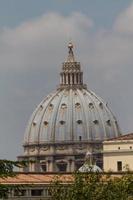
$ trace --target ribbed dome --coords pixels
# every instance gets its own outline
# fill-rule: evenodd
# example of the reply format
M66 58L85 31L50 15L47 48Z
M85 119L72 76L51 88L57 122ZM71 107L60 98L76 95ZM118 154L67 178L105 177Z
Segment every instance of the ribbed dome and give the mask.
M24 139L24 145L33 144L41 144L50 143L67 142L88 141L103 140L109 138L116 137L120 134L118 125L116 119L111 112L104 101L100 97L96 96L93 92L87 89L83 82L83 74L80 69L80 63L75 61L72 49L74 47L69 43L69 53L67 61L63 63L62 71L60 75L61 77L61 82L59 88L54 92L47 96L39 105L33 113L27 127Z
M88 172L102 172L102 170L100 169L101 168L96 165L92 165L84 164L84 165L80 167L78 171L81 172L85 173Z

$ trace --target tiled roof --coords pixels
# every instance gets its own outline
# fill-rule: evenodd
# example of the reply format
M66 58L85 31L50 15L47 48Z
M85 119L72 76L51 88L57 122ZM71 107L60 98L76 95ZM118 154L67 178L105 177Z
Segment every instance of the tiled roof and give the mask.
M120 140L133 140L133 133L129 133L131 134L120 135L122 136L117 137L107 140L107 141Z
M73 182L74 181L74 177L73 174L70 173L66 174L57 174L51 173L47 174L39 173L16 173L18 174L14 177L13 177L3 178L5 179L0 178L0 184L13 185L35 185L33 186L40 185L48 185L53 181L58 179L60 181L64 184L69 184ZM126 172L113 172L111 175L111 177L112 179L119 178ZM103 180L106 180L108 176L108 173L104 172L103 176ZM109 174L110 176L110 171ZM132 175L132 172L131 173Z
M0 178L0 184L48 184L57 178L59 178L59 180L63 183L71 183L73 179L71 174L65 174L61 175L53 174L45 174L37 173L39 174L29 173L19 173L15 176L13 177L3 178L5 179Z

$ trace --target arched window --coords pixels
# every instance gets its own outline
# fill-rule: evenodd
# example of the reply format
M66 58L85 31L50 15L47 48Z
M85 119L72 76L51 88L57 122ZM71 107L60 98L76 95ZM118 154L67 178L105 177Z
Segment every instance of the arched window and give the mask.
M76 80L78 84L78 72L76 75Z
M74 84L74 74L72 74L72 84Z
M47 171L47 167L45 159L44 161L42 161L44 160L40 161L41 170L42 172L46 172Z
M105 122L110 126L111 126L111 122L112 121L108 120Z
M103 103L101 101L99 104L100 108L103 108Z
M66 85L66 77L65 72L63 76L64 76L64 82Z
M70 74L68 74L68 84L70 84Z
M59 172L66 172L67 170L67 163L65 162L58 162L57 164L57 168Z
M52 110L54 106L52 103L49 105L49 110Z
M92 104L90 101L89 106L89 108L94 108L93 102Z
M47 171L47 167L45 162L44 164L41 164L41 168L43 172L46 172Z

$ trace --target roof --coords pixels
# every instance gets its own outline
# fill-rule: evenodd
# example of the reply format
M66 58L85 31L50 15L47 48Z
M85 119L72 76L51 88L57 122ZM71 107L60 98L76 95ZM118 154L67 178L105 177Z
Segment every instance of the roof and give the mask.
M64 184L71 184L73 182L74 178L73 174L71 173L64 174L46 173L21 173L19 172L16 176L12 177L4 178L0 178L0 184L17 185L48 185L57 178ZM119 178L126 173L124 172L114 172L111 174L112 178ZM110 174L110 172L108 173L104 172L103 177L104 178L106 179L106 175ZM133 172L129 172L132 174Z
M46 185L53 181L57 178L59 178L59 180L63 183L71 183L73 179L71 174L51 174L35 173L19 173L15 176L13 177L3 178L5 179L1 178L0 179L0 184L14 184L12 185L21 184L27 184L25 185L30 184L41 185L41 184L45 185L46 183Z
M85 172L102 172L102 170L100 169L101 168L96 165L90 165L87 163L84 164L84 165L79 168L79 171L84 173Z
M106 140L108 141L121 140L133 140L133 133L129 133L129 134L122 135L118 137L113 138Z

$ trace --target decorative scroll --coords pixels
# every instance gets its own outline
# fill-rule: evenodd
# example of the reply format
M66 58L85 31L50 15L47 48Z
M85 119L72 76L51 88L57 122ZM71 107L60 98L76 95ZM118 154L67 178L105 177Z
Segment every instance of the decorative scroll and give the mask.
M47 151L49 148L49 146L47 145L44 146L39 149L42 151Z
M56 145L56 150L65 150L66 148L66 146L64 145L58 145L57 147Z

